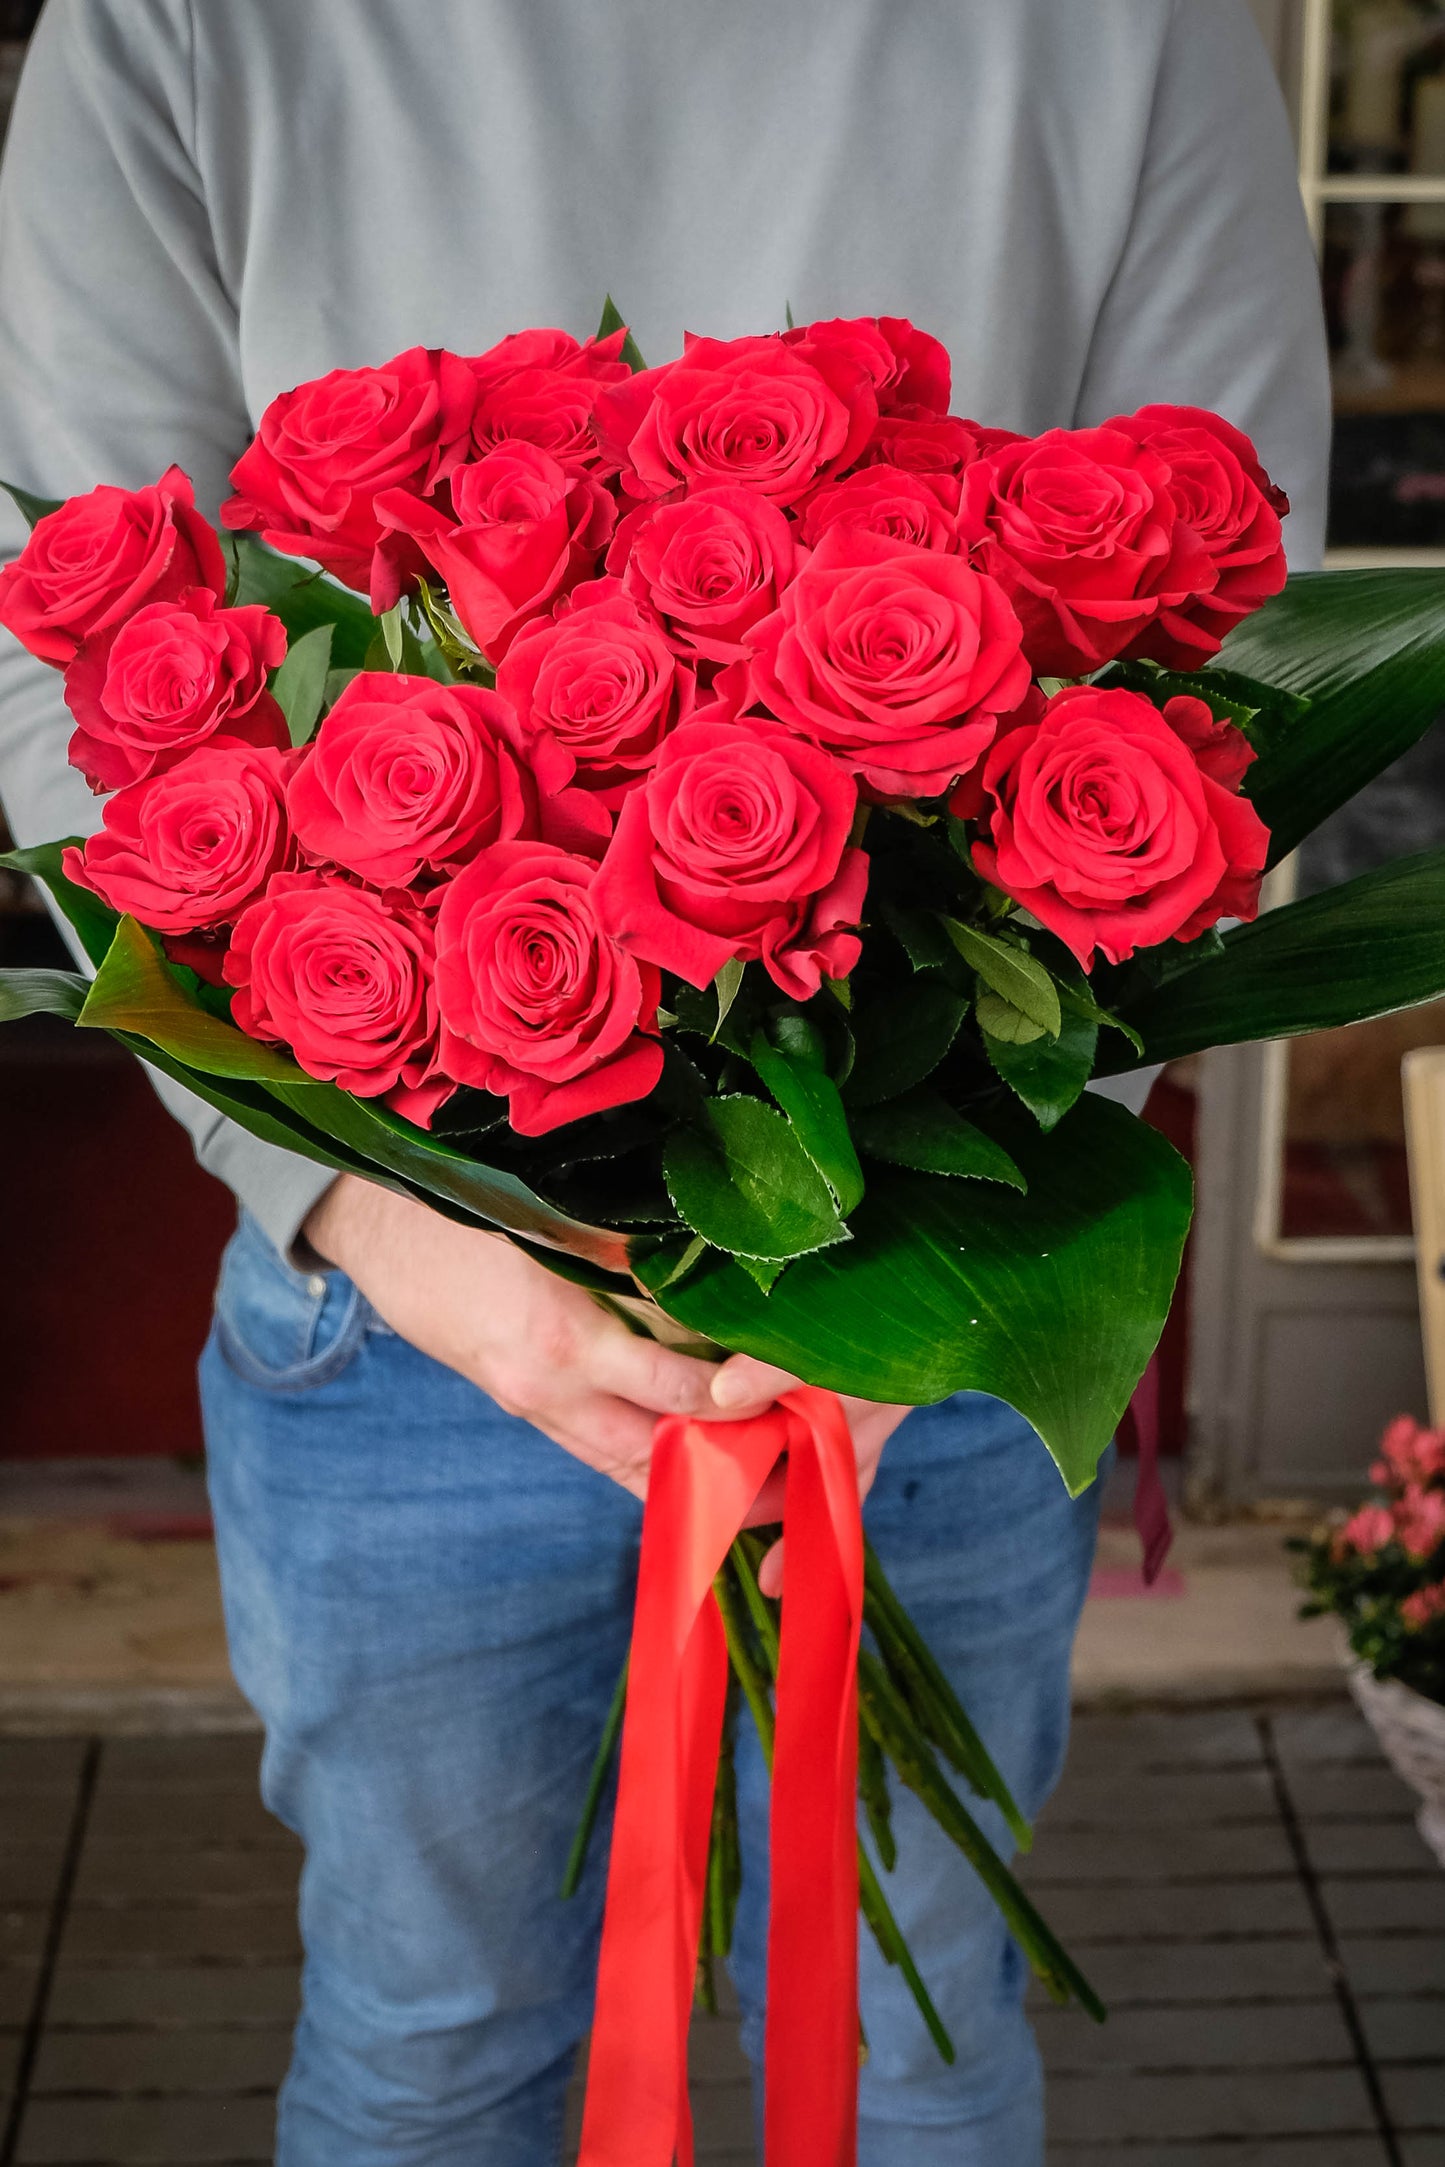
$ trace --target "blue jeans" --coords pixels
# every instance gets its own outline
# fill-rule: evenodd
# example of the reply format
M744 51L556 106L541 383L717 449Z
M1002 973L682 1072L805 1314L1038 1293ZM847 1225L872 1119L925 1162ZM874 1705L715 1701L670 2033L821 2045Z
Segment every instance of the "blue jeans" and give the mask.
M267 1728L262 1784L268 1806L303 1838L304 2002L279 2113L278 2163L292 2167L549 2167L558 2158L568 2069L589 2022L607 1848L595 1842L581 1894L565 1903L556 1895L603 1717L626 1651L641 1512L633 1499L392 1333L342 1274L301 1275L246 1221L228 1249L201 1375L223 1591L234 1671ZM1096 1535L1094 1493L1073 1504L1035 1434L999 1401L966 1394L909 1415L887 1448L867 1509L868 1529L895 1586L945 1666L1027 1812L1038 1809L1060 1772L1067 1727L1069 1653ZM899 1862L887 1892L959 2053L952 2069L939 2060L904 1987L863 1934L861 1991L870 2055L861 2079L861 2167L1042 2167L1042 2091L1036 2051L1021 2006L1025 1968L978 1883L911 1795L894 1786ZM766 1781L745 1722L739 1772L746 1873L733 1960L749 2055L761 2053L766 1897ZM1002 1821L981 1815L1004 1848Z

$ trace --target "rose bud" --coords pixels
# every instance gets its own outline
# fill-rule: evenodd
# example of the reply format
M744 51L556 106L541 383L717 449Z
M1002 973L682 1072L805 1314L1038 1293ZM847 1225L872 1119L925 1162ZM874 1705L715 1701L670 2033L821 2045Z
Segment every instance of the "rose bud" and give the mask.
M754 491L726 485L695 491L682 500L640 507L623 521L608 557L608 571L621 576L623 589L659 617L677 651L698 661L727 662L746 656L745 632L777 606L782 590L793 575L798 555L792 525L779 509Z
M289 741L284 715L267 690L267 674L285 659L287 640L284 624L261 605L221 609L209 589L192 588L174 602L150 602L128 619L112 637L89 642L66 670L64 694L76 724L68 756L96 792L116 790L172 765L203 742L220 739L286 749Z
M145 603L178 598L185 590L201 586L222 599L226 584L225 565L217 535L195 510L192 483L178 467L172 467L152 486L133 491L105 485L69 499L37 523L20 555L0 572L0 622L38 659L61 666L71 661L84 643L112 631Z
M977 869L1060 938L1088 971L1098 950L1112 963L1169 938L1189 940L1224 916L1253 919L1269 841L1267 828L1249 803L1210 772L1220 749L1212 740L1213 719L1202 700L1170 699L1162 712L1140 693L1069 687L1047 702L1023 709L1028 719L1001 735L982 766L982 832L971 853Z
M278 875L235 925L223 972L233 988L232 1018L249 1037L286 1046L306 1073L362 1097L381 1097L424 1127L455 1086L437 1073L433 927L428 914L402 893L383 895L313 871Z
M834 354L847 355L864 374L873 390L880 416L908 409L945 417L951 393L951 363L945 346L904 318L884 317L875 319L835 319L798 326L783 334L783 342L814 361Z
M235 493L221 508L222 524L233 529L258 531L269 546L285 553L311 558L348 587L369 592L378 611L392 606L400 593L394 559L387 568L373 563L383 532L372 503L380 491L403 487L425 498L467 454L477 386L465 362L444 351L416 347L377 368L337 369L275 398L263 413L256 438L231 471Z
M1161 609L1136 640L1133 651L1174 668L1192 668L1215 653L1232 626L1284 587L1287 571L1280 521L1289 508L1285 493L1270 481L1249 438L1217 415L1196 408L1155 405L1105 424L1145 446L1169 466L1168 490L1180 522L1189 528L1202 546L1213 574L1202 591Z
M568 469L535 444L513 441L453 470L449 481L453 516L407 491L384 491L376 498L377 519L412 542L447 589L452 609L476 645L494 663L502 659L518 630L581 580L592 576L615 523L615 502L592 476Z
M702 988L731 958L761 959L776 985L801 1001L818 991L822 975L843 979L857 962L861 947L857 932L869 873L866 853L847 846L858 793L839 763L773 721L756 716L718 722L706 712L666 740L650 778L627 798L594 891L598 907L624 948Z
M536 832L536 795L522 752L521 734L510 706L494 692L476 686L448 685L401 673L363 672L351 680L323 721L291 781L287 802L297 840L310 858L344 868L378 887L400 886L457 868L486 844Z
M1121 431L1107 427L1077 430L1057 429L1009 444L971 464L964 476L960 531L974 563L1001 583L1023 623L1025 652L1035 674L1068 677L1090 673L1131 646L1159 614L1211 588L1216 575L1202 542L1180 519L1165 460Z
M508 1096L511 1126L523 1135L540 1135L571 1121L648 1095L661 1075L664 1054L654 1031L660 985L657 970L630 957L602 924L594 895L597 868L586 859L543 843L513 842L493 845L456 876L443 895L437 917L437 987L442 1021L441 1064L458 1082Z
M578 588L550 619L538 620L517 637L497 673L497 691L514 705L534 759L550 748L563 757L560 769L545 768L547 781L565 782L574 770L577 783L614 808L651 764L664 737L691 713L695 696L695 674L677 657L661 625L610 579Z
M999 587L960 559L835 525L784 594L779 610L749 633L746 698L833 754L881 796L925 797L943 792L991 744L999 715L1016 707L1029 685L1017 618ZM738 683L730 671L718 687L722 698L738 703Z
M265 747L205 745L174 766L122 790L105 804L103 829L79 848L67 848L62 860L66 877L98 894L111 907L166 935L230 925L276 873L292 862L293 846L285 809L285 788L297 755Z

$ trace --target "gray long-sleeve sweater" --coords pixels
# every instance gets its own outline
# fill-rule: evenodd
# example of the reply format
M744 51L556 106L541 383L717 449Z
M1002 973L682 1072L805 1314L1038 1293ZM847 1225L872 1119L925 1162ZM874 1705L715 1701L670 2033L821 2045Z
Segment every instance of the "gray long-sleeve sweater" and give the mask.
M688 328L726 336L834 314L905 313L941 337L954 355L956 411L1030 432L1168 400L1214 406L1251 433L1292 498L1291 561L1318 561L1329 404L1317 288L1280 97L1242 0L49 0L24 71L0 183L0 473L46 496L149 480L177 460L212 511L265 403L300 380L425 342L472 352L529 323L590 331L610 288L650 359L669 357ZM0 799L23 842L94 828L100 808L68 765L59 680L0 634ZM284 1251L330 1175L250 1137L166 1083L204 1164L227 1181ZM5 505L0 550L14 551L24 532Z

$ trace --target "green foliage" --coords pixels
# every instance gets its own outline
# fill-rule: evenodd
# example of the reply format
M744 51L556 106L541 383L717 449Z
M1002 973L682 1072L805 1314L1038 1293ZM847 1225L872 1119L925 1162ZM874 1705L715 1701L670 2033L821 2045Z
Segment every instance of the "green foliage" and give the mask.
M1014 941L986 933L950 918L944 921L946 933L983 984L1004 1003L1022 1015L1040 1032L1056 1039L1062 1024L1058 990L1046 967Z
M1021 1190L1028 1186L1013 1157L983 1131L957 1113L939 1093L924 1087L880 1105L857 1110L852 1121L858 1149L866 1156L922 1172L1003 1182Z
M88 960L97 967L104 959L112 943L120 917L91 892L70 881L60 868L64 851L80 845L82 838L72 837L62 841L24 848L0 855L0 868L20 872L42 882L71 926Z
M59 508L65 499L48 499L35 495L16 484L0 480L0 490L10 497L25 519L32 532L39 520Z
M80 974L45 968L0 969L0 1024L40 1014L57 1016L73 1023L78 1019L89 982Z
M272 681L271 690L283 711L292 745L299 748L310 741L327 695L335 627L326 623L301 636L288 650Z
M1241 672L1310 702L1308 713L1271 727L1244 788L1272 832L1270 864L1278 862L1328 816L1414 744L1445 707L1445 581L1437 570L1333 571L1292 576L1283 591L1233 630L1220 654L1221 669Z
M290 1056L246 1036L236 1028L190 1000L151 935L131 917L122 918L77 1019L81 1025L139 1036L189 1067L213 1075L259 1081L309 1081Z
M753 1258L786 1259L847 1239L830 1189L785 1117L757 1099L739 1095L708 1100L696 1125L679 1126L667 1138L662 1165L669 1195L685 1223L716 1248Z
M808 1034L784 1032L782 1044L773 1044L762 1030L755 1033L748 1054L753 1066L790 1123L794 1136L828 1184L840 1215L846 1217L861 1200L865 1184L839 1090L827 1071L823 1040L799 1018Z
M955 1041L969 1002L939 971L922 971L906 984L860 995L851 1018L856 1055L842 1094L849 1107L871 1105L898 1095L926 1079L936 1069Z
M991 1181L952 1181L879 1166L848 1226L853 1242L797 1258L766 1298L728 1258L710 1251L685 1278L660 1288L664 1260L638 1256L637 1272L672 1317L722 1344L782 1366L817 1384L890 1402L924 1404L966 1388L1004 1397L1039 1430L1074 1493L1088 1484L1163 1327L1190 1215L1189 1170L1163 1139L1117 1106L1092 1096L1079 1103L1047 1139L1022 1118L1005 1135L1006 1146L1028 1184L1027 1195Z
M1058 1037L1040 1036L1027 1043L995 1036L983 1028L981 1034L984 1051L994 1071L1035 1118L1043 1132L1051 1131L1081 1096L1093 1068L1098 1040L1098 1025L1072 1008L1063 1011Z
M1188 971L1136 993L1124 1006L1125 1018L1142 1037L1145 1061L1162 1061L1213 1046L1342 1026L1445 994L1445 849L1389 863L1336 888L1285 906L1224 934L1217 950ZM1142 1058L1132 1048L1109 1045L1098 1065L1102 1074L1129 1069Z
M379 625L364 599L292 558L278 554L246 534L228 538L236 574L231 600L237 604L262 604L283 620L291 642L298 643L307 633L324 625L333 626L331 661L337 667L362 667Z
M625 320L609 292L605 298L597 334L599 339L609 336L624 325ZM621 347L621 358L634 373L639 373L646 369L646 364L629 329Z

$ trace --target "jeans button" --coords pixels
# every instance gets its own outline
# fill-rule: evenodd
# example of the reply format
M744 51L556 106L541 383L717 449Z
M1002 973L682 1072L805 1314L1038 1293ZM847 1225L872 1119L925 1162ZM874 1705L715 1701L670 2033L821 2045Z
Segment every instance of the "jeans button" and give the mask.
M327 1290L327 1282L321 1274L312 1274L307 1281L307 1291L311 1298L318 1301L324 1298Z

